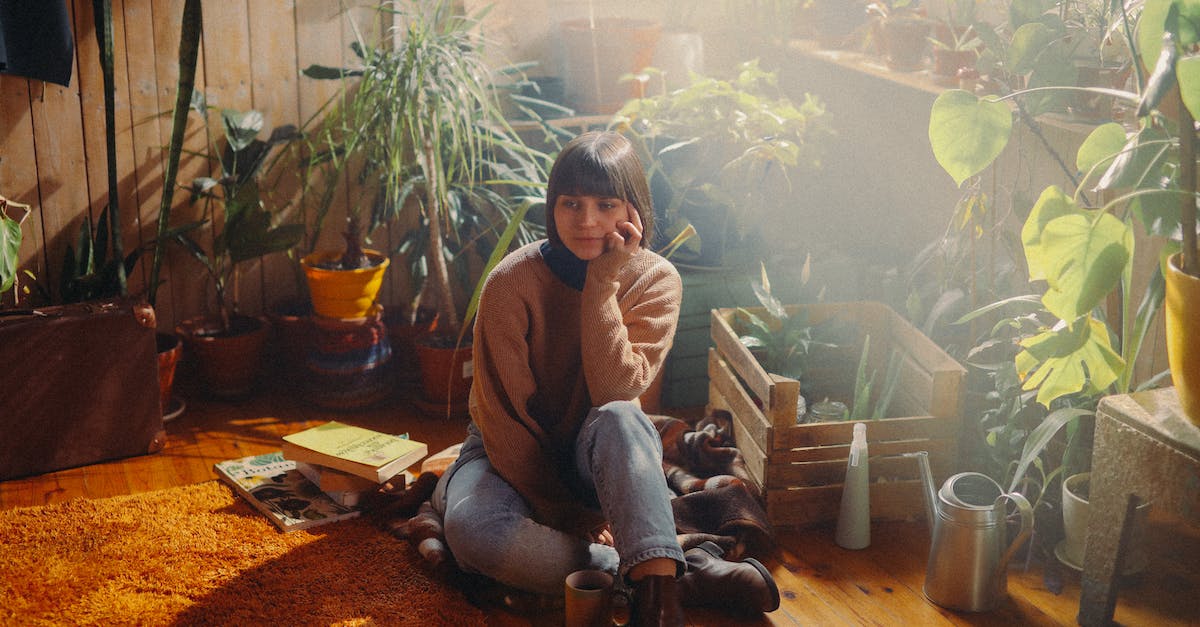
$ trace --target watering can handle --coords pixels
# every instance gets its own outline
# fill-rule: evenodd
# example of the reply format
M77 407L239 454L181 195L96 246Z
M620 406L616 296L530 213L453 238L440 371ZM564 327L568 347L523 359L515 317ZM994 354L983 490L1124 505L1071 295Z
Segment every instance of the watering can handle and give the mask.
M1009 559L1031 534L1033 523L1033 511L1032 507L1025 497L1017 492L1010 492L997 498L995 505L999 507L1004 499L1010 500L1017 506L1021 519L1021 527L1019 533L1006 550L999 563L998 568L1002 570L1006 569Z

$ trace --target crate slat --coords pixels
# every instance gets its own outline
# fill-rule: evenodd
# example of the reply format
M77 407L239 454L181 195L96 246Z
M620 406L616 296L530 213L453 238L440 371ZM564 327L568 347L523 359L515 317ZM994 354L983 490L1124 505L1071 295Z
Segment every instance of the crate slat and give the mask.
M958 430L955 420L930 416L916 416L862 421L866 424L868 442L873 443L891 440L902 440L918 438L949 438ZM848 445L852 438L854 421L814 423L798 425L785 429L776 430L771 451L828 445Z
M735 310L722 310L714 309L711 314L712 336L717 351L728 361L729 365L742 379L757 398L765 402L769 401L773 395L774 381L746 348L742 345L733 331L728 319Z
M773 456L764 473L764 484L768 489L773 488L816 486L841 483L844 479L849 447L819 447L804 452L809 453L817 452L828 457L824 460L793 462L785 458L777 459ZM895 455L923 450L930 453L931 468L935 475L950 475L951 461L945 453L953 448L953 442L948 440L923 440L915 441L888 443L870 448L869 472L871 481L883 479L919 479L919 471L915 459L898 457L876 458L881 455Z
M744 422L740 420L734 420L732 426L735 441L739 443L739 450L746 464L746 468L760 487L765 486L765 470L767 462L767 455L759 445L751 433L747 430ZM710 384L709 393L709 411L716 410L725 410L733 413L728 402L715 384Z
M772 425L739 382L726 361L718 357L716 349L709 349L709 375L711 383L722 396L730 412L742 422L749 435L760 449L768 450L767 443L772 442Z
M817 523L836 521L839 512L842 486L838 485L789 489L767 490L766 497L768 520L774 526L802 526ZM896 481L894 482L872 483L870 487L870 510L872 520L912 520L924 518L925 507L924 503L923 484L917 481Z

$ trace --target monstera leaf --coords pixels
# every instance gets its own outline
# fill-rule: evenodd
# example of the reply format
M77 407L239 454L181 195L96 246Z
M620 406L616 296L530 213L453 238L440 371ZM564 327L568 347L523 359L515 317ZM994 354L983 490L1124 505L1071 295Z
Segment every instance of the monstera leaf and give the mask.
M1070 198L1066 197L1054 186L1044 192L1023 228L1022 235L1031 278L1047 280L1048 289L1041 300L1050 312L1069 323L1090 312L1119 282L1133 249L1133 230L1125 223L1106 212L1078 208Z
M1112 346L1107 327L1100 321L1087 316L1074 324L1045 332L1022 341L1021 345L1024 350L1017 355L1015 362L1018 373L1024 381L1023 390L1038 390L1037 401L1048 407L1051 401L1060 397L1087 389L1098 392L1115 382L1126 364Z
M929 136L935 157L944 170L960 185L968 178L980 172L994 161L1006 146L1012 130L1012 115L1008 105L993 99L981 99L964 90L950 90L940 95L933 104L929 127Z

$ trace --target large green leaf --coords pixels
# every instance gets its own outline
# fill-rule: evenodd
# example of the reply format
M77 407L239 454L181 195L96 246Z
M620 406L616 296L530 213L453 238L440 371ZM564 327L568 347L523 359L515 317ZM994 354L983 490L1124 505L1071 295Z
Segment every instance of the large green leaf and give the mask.
M271 228L271 214L257 207L247 207L242 210L236 223L227 221L223 233L231 260L235 263L288 249L300 242L304 234L304 226L297 224L289 224Z
M242 112L230 109L224 109L221 114L225 135L229 145L235 152L243 150L253 142L264 126L264 118L260 112L253 110Z
M1138 22L1136 40L1143 63L1149 70L1160 56L1165 21L1172 4L1177 5L1179 12L1177 45L1184 50L1188 50L1194 45L1200 42L1200 0L1145 0L1144 7Z
M1019 27L1013 34L1008 54L1007 63L1009 70L1015 74L1024 74L1033 70L1038 58L1048 46L1057 36L1046 24L1039 22L1030 22Z
M1017 490L1030 464L1050 442L1061 427L1073 420L1094 413L1085 409L1073 407L1065 407L1052 412L1043 419L1041 423L1030 432L1027 438L1016 470L1013 476L1009 491Z
M1007 145L1012 130L1012 115L1008 104L991 99L981 99L964 90L950 90L938 96L932 107L929 128L929 136L935 157L944 170L960 185L968 178L980 172L994 161Z
M1181 213L1179 198L1180 191L1173 180L1162 175L1142 188L1160 190L1160 193L1145 193L1132 198L1128 207L1143 225L1147 234L1168 238L1178 236Z
M1132 229L1124 222L1107 213L1085 210L1050 220L1041 236L1041 248L1047 263L1047 280L1049 288L1043 296L1043 302L1051 313L1066 321L1072 321L1089 312L1119 283L1121 275L1132 254L1133 246Z
M1194 118L1200 118L1200 56L1190 56L1179 60L1176 66L1176 74L1183 101Z
M1044 189L1023 226L1021 236L1025 251L1030 280L1046 280L1050 273L1049 269L1053 261L1047 258L1041 246L1041 235L1047 223L1057 218L1079 210L1074 201L1063 193L1059 187L1053 185Z
M18 222L9 218L0 211L0 292L8 290L12 285L15 279L21 241L21 230Z
M1009 21L1013 26L1018 27L1037 20L1054 4L1055 0L1012 0L1009 6Z
M1125 146L1127 139L1126 133L1123 126L1114 122L1097 126L1088 136L1080 146L1077 152L1076 161L1077 169L1086 175L1096 176L1106 170L1114 158ZM1091 172L1095 167L1095 173Z
M1172 143L1161 128L1147 126L1130 137L1103 174L1096 186L1096 190L1155 188L1158 184L1159 174L1169 155Z
M1070 327L1047 331L1019 343L1025 349L1016 356L1015 365L1024 382L1022 387L1026 390L1038 390L1037 401L1048 407L1053 400L1066 395L1083 391L1100 392L1116 381L1126 364L1112 347L1107 327L1103 323L1088 316Z

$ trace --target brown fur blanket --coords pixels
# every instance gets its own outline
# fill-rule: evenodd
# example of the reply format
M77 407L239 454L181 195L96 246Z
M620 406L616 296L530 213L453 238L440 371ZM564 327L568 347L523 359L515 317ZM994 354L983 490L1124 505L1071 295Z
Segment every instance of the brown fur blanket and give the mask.
M705 541L715 542L725 550L727 559L766 554L773 546L773 536L755 483L747 472L741 453L733 444L730 415L718 410L693 424L680 419L661 415L650 416L661 436L664 450L663 469L669 486L676 495L672 502L680 545L686 550ZM427 502L439 477L433 473L423 473L403 490L383 493L367 507L389 532L412 543L426 560L436 567L453 567L452 557L443 541L441 519Z

